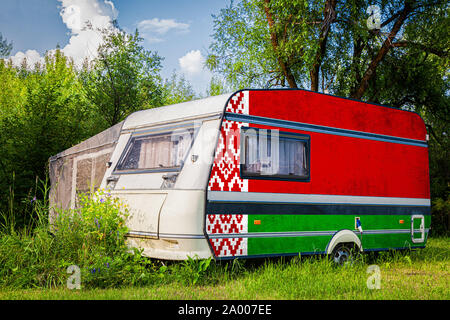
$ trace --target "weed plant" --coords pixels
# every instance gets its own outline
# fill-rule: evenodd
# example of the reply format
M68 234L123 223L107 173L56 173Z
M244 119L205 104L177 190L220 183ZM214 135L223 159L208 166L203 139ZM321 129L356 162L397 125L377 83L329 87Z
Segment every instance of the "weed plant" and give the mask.
M80 194L77 208L70 210L59 210L52 207L53 215L52 224L48 220L49 214L48 201L32 199L33 208L36 218L34 223L30 226L17 229L14 223L13 210L3 215L0 238L0 286L17 288L40 287L47 288L61 286L65 286L68 277L67 268L72 265L78 266L81 272L82 286L87 287L106 287L144 284L152 277L148 276L152 270L153 263L142 255L139 250L128 248L124 237L128 231L125 223L128 212L128 208L119 201L103 191L99 191L94 194ZM43 198L47 199L47 187Z
M179 283L186 285L199 285L207 283L216 283L223 279L228 279L242 269L236 268L237 262L229 264L211 263L211 259L201 260L191 256L184 262L166 262L145 257L139 249L127 246L126 239L127 232L126 221L129 214L127 206L107 192L100 190L93 194L79 194L77 209L62 210L48 207L48 200L30 199L35 219L31 224L20 229L15 224L13 208L1 216L3 217L0 227L0 287L17 288L45 288L66 287L69 275L67 271L70 266L75 265L79 267L81 272L81 284L83 288L106 288L155 284ZM48 189L44 183L44 199L48 199ZM53 219L49 222L49 211Z
M67 271L69 266L76 265L81 269L81 289L90 290L104 289L113 290L120 289L125 291L103 291L107 294L123 294L134 296L133 290L141 288L145 297L190 298L255 299L362 299L405 298L414 299L419 289L424 297L443 298L449 297L448 283L450 254L448 238L432 238L424 250L406 250L354 255L351 260L338 267L328 256L305 256L225 261L203 260L191 257L181 262L156 260L144 257L141 250L129 247L126 241L126 220L129 214L128 207L102 189L94 194L79 195L77 209L59 210L48 207L48 190L44 182L42 192L45 200L29 199L35 220L20 229L16 227L13 207L2 215L0 226L0 288L5 292L19 292L24 289L37 288L53 288L66 291L69 275ZM372 264L379 266L382 274L382 290L369 290L366 285L368 276L367 267ZM48 219L50 210L52 219ZM89 292L86 298L92 298Z

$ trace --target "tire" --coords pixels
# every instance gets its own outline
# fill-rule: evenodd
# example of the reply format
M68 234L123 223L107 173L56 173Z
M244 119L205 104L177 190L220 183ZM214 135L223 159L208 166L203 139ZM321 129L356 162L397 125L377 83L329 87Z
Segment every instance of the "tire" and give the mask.
M337 265L343 265L352 264L354 258L354 254L356 247L354 244L338 244L333 250L331 254L331 258L333 262Z

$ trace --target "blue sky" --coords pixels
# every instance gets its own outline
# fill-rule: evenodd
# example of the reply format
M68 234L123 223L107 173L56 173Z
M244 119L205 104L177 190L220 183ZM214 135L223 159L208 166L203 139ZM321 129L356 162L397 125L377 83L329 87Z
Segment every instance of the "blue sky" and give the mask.
M144 45L146 49L158 52L160 56L164 57L162 76L168 79L174 70L179 74L184 74L193 86L197 93L205 93L211 74L199 66L207 53L213 31L213 21L212 14L217 14L221 8L229 5L229 0L83 0L0 0L1 5L0 16L0 31L4 37L13 42L12 57L19 61L25 56L30 61L36 61L48 51L53 50L58 43L66 54L81 59L89 45L84 44L87 40L93 48L97 43L92 35L81 31L75 26L74 21L89 19L97 21L99 26L104 26L107 20L114 18L118 20L120 27L129 32L139 29L144 40Z

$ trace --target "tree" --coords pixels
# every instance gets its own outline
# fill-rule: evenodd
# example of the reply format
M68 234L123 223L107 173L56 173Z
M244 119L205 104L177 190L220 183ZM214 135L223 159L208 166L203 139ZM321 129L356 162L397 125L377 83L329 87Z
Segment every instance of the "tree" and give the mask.
M8 197L9 187L14 185L15 198L18 205L31 194L36 194L36 178L45 179L49 157L58 153L89 137L90 133L86 124L89 118L90 111L83 91L82 84L79 80L72 63L58 49L53 53L46 53L45 64L23 71L21 67L15 68L10 64L0 63L0 79L5 80L0 85L9 89L0 91L0 152L0 209ZM28 217L21 216L25 221Z
M9 56L12 49L12 43L8 43L7 39L3 39L3 37L1 33L0 34L0 58L6 57Z
M234 5L234 1L214 17L214 41L211 46L207 62L209 68L224 75L233 85L240 88L252 86L263 87L307 87L314 91L330 91L337 86L341 94L354 98L367 100L367 91L376 75L377 70L384 62L391 52L404 52L399 49L405 46L412 46L433 52L448 55L448 36L444 35L448 22L446 2L437 0L433 1L381 1L379 17L380 25L373 29L367 27L371 15L366 14L370 1L309 0L243 0ZM439 49L416 36L412 42L403 40L406 33L429 34L429 27L440 28L443 39ZM439 26L431 26L429 18L433 13L441 16L441 22L447 23Z
M189 101L195 99L196 95L191 85L185 78L183 75L179 76L174 71L171 76L171 78L164 81L163 90L163 105L169 105Z
M208 97L210 96L214 96L232 92L233 91L227 84L225 80L220 78L221 77L213 76L210 81L209 86L209 87L206 92L206 96Z
M162 58L155 53L145 50L140 43L143 39L139 37L138 29L133 35L117 29L104 29L99 31L103 36L103 43L98 49L98 56L93 63L92 68L85 68L82 77L87 96L98 115L104 122L104 128L109 127L125 119L126 116L135 111L162 105L163 101L161 76L159 75Z
M265 87L305 87L311 75L311 86L315 86L317 71L324 54L322 51L326 48L330 25L334 18L334 11L335 1L322 8L322 1L254 0L244 0L235 5L232 1L230 6L220 11L219 15L214 16L214 41L210 48L212 52L208 57L207 64L210 69L222 73L233 86L241 88L250 86ZM321 15L325 15L325 19L321 20ZM321 23L323 28L318 27Z

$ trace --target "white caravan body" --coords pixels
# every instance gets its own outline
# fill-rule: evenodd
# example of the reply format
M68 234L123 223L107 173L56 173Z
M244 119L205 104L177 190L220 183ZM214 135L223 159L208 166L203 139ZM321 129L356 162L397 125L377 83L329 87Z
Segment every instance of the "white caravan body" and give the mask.
M205 215L204 211L206 191L219 133L221 120L229 94L225 94L198 100L136 112L127 117L123 122L55 156L50 159L50 175L52 182L50 201L66 208L75 207L77 192L93 190L101 188L122 200L129 208L127 241L130 246L142 248L144 255L161 259L182 260L188 257L209 258L212 254L204 233ZM140 161L147 161L144 169L140 169L132 154L136 149L140 154ZM156 159L154 154L164 154Z

